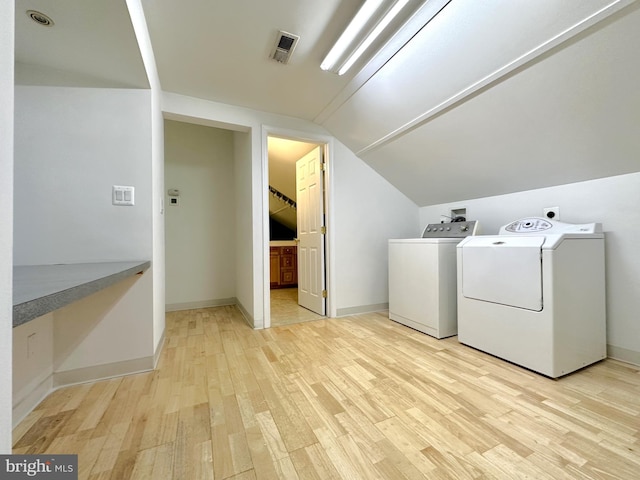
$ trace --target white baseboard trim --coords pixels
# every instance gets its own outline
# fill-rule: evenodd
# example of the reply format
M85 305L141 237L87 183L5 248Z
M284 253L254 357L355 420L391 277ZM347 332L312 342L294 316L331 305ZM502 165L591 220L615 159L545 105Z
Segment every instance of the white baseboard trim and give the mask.
M170 312L214 307L219 306L233 305L237 304L237 299L234 297L231 298L207 300L203 301L191 302L168 304L165 307L165 312Z
M12 424L14 428L50 394L57 389L72 385L103 380L132 374L148 372L154 369L156 358L161 350L161 346L154 356L146 357L130 360L54 373L35 386L28 392L21 393L21 399L12 406Z
M157 366L159 359L164 347L165 339L165 337L166 327L163 331L161 338L158 343L158 345L154 354L153 364L153 368L154 370Z
M54 372L53 377L53 385L55 389L66 386L109 379L122 376L150 371L154 369L154 364L155 356L149 356L135 359L112 363L81 368L59 372Z
M619 347L611 345L607 345L607 357L610 358L621 361L638 366L640 366L640 352Z
M27 393L22 396L21 400L13 404L12 413L12 428L14 428L39 404L54 390L53 385L53 375L49 375L44 380L34 387Z
M365 313L380 312L378 311L388 310L389 307L389 303L380 303L382 304L363 305L354 307L340 308L336 310L336 316L339 317L360 314Z
M237 301L236 306L239 310L245 320L250 327L255 329L255 321L254 319L239 301L238 303Z

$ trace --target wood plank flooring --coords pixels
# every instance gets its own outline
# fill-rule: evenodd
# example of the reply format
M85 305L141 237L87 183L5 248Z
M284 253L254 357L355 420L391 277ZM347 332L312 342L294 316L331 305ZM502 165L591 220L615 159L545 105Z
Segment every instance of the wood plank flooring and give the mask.
M166 340L157 371L65 388L52 393L14 431L14 453L78 453L81 479L181 479L288 479L636 479L640 478L640 369L610 359L558 380L551 380L457 343L456 337L438 341L389 320L383 313L315 321L258 331L250 330L234 306L167 313Z
M325 317L298 305L298 289L297 288L290 288L274 289L270 290L270 297L271 305L270 309L271 317L271 326L273 327L289 325L309 321L324 319Z

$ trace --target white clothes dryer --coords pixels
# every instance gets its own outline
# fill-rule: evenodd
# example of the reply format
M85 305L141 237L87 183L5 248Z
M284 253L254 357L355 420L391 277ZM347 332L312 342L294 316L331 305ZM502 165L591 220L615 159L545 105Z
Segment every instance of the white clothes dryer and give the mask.
M422 238L389 240L389 318L397 322L439 339L457 334L456 260L456 246L465 236L477 234L478 224L474 221L428 224L423 231Z
M534 217L516 221L502 227L498 235L468 237L457 245L458 269L458 338L460 342L553 378L567 374L606 357L606 331L604 235L600 224L571 224Z

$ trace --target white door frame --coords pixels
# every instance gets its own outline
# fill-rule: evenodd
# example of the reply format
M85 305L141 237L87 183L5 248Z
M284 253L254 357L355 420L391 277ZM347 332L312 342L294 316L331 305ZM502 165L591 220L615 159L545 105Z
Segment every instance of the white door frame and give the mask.
M324 181L325 197L325 224L327 231L325 238L325 277L328 296L326 300L326 317L335 317L334 289L335 283L333 275L335 271L332 252L333 238L333 213L331 195L333 182L332 177L333 143L332 137L322 135L282 128L262 126L262 206L263 230L262 234L263 244L263 302L264 328L269 328L271 324L270 305L270 266L269 243L269 181L268 136L274 136L302 142L322 144L325 167Z

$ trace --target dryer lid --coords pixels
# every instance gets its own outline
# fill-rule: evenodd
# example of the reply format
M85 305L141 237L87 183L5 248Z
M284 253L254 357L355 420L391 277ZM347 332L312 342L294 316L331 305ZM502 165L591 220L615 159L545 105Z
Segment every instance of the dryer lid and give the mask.
M541 250L546 238L541 236L481 236L477 237L469 237L459 250L461 254L462 295L468 298L541 312L543 307L542 286L542 269Z

